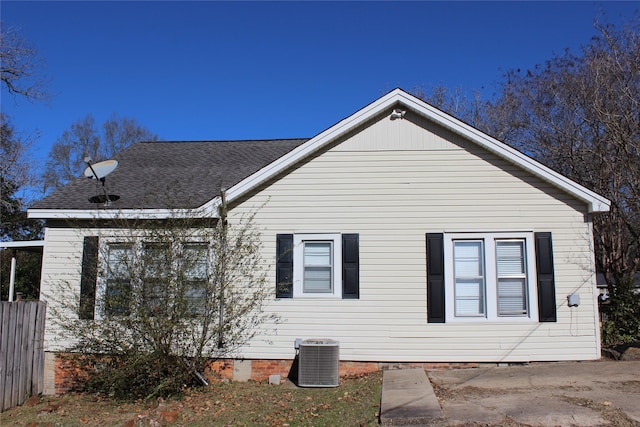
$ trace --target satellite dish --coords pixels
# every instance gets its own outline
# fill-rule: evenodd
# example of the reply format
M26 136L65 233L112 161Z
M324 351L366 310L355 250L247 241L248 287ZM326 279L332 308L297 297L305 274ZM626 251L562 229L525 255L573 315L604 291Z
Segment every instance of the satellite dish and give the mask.
M118 164L117 160L107 160L91 165L88 161L87 163L88 167L85 169L84 174L87 178L92 179L97 179L101 180L111 173L117 168Z
M97 195L89 198L89 202L97 204L103 204L108 207L111 203L111 202L120 199L120 196L111 194L107 194L105 187L105 177L111 173L117 168L118 164L117 160L108 160L97 163L93 165L91 163L91 157L86 157L85 162L87 165L84 174L87 178L98 180L102 183L102 194Z

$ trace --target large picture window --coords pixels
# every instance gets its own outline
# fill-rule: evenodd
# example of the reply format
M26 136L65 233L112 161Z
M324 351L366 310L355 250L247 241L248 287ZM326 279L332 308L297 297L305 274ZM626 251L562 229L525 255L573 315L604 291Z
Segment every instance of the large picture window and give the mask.
M537 300L536 288L532 284L535 273L533 233L451 233L444 235L445 287L447 297L445 302L447 321L472 321L537 320L537 312L530 307Z
M173 297L174 303L183 302L186 306L185 313L191 316L203 314L210 282L209 264L210 251L208 245L200 242L163 244L142 241L134 243L106 242L106 256L102 259L104 275L98 290L97 297L100 316L127 316L136 304L139 309L144 310L151 316L161 315L168 307L168 298Z

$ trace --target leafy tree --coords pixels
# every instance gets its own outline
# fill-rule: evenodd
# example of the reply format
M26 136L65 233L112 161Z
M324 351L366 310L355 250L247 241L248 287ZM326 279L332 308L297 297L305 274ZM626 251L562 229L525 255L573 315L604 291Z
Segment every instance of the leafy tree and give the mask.
M73 123L54 143L48 156L48 160L46 164L46 171L43 176L45 191L57 188L64 185L81 174L85 167L84 159L89 156L95 162L108 159L118 152L139 141L158 141L158 136L139 124L135 119L127 117L119 117L114 114L102 124L102 132L97 128L94 117L89 115Z
M157 397L179 393L185 385L195 385L202 382L210 361L228 356L252 338L266 320L276 318L263 312L262 307L268 295L266 284L266 267L260 255L260 234L253 223L253 215L227 223L224 204L220 220L187 218L159 221L121 222L108 229L110 233L100 237L99 258L103 260L98 271L99 283L95 306L96 320L87 320L93 316L93 299L84 301L70 297L78 292L67 283L60 283L61 288L50 296L50 309L61 332L60 338L74 341L68 350L76 355L69 360L85 378L77 383L82 389L100 392L124 399Z

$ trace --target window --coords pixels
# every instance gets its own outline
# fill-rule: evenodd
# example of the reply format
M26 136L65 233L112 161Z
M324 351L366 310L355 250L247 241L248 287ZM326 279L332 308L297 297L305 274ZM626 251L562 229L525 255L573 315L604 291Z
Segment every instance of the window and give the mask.
M208 247L204 244L193 243L184 246L182 262L183 262L183 271L187 285L185 292L185 298L188 312L192 315L204 314L209 280L208 268L209 260Z
M520 316L527 315L528 310L527 297L527 279L524 240L496 240L496 257L498 312L498 316Z
M446 321L466 321L537 320L537 312L530 306L536 301L535 274L533 233L453 233L444 235L445 291Z
M132 245L124 244L113 244L108 247L107 260L107 271L105 303L105 311L111 315L128 315L130 309L129 305L131 289L130 270L133 259L133 249Z
M125 316L130 314L134 302L150 316L162 315L168 309L167 300L178 292L184 292L180 299L185 302L187 314L195 316L204 312L210 276L208 271L209 261L209 248L207 244L197 242L182 244L175 243L170 245L147 242L128 243L108 242L106 250L107 255L103 261L106 273L102 285L98 290L98 302L104 305L100 311L103 315ZM180 273L183 286L175 286Z
M166 309L167 292L169 291L169 283L173 266L172 253L169 246L160 244L150 243L143 244L143 269L144 273L142 297L143 301L143 306L150 316L157 315Z
M294 268L293 273L293 286L294 296L319 297L342 297L342 272L335 260L342 260L340 234L295 234L294 238L293 259Z
M276 234L275 295L277 299L298 297L360 299L359 233L325 234L315 234Z
M469 241L461 240L459 241L454 241L454 265L455 287L454 291L455 297L455 315L460 317L465 316L484 316L485 312L485 284L483 248L483 241L479 240L475 241Z
M303 258L304 262L303 283L303 293L332 293L334 288L333 277L333 241L303 241Z

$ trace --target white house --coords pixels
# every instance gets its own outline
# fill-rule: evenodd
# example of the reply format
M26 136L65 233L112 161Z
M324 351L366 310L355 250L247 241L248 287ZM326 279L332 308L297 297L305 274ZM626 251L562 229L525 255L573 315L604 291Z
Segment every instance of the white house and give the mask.
M97 262L99 237L114 231L87 226L90 221L113 216L161 219L174 214L160 195L167 185L181 186L180 199L174 200L183 210L200 215L217 215L219 188L226 187L231 219L254 210L263 235L264 258L271 262L272 295L265 308L283 319L273 334L258 337L242 351L243 361L232 365L237 378L255 376L269 365L275 373L285 373L295 354L295 339L327 338L339 341L339 356L344 369L371 369L387 363L433 364L589 360L601 357L591 216L609 211L609 201L508 146L397 88L309 140L177 142L137 143L117 156L119 167L108 179L110 191L121 196L109 206L97 206L86 199L97 191L92 182L82 177L31 207L28 216L46 220L41 294L47 299L60 279L75 283L77 291L93 299L96 277L82 278L82 264ZM49 371L54 370L54 352L62 349L55 343L56 328L49 327L46 335Z

